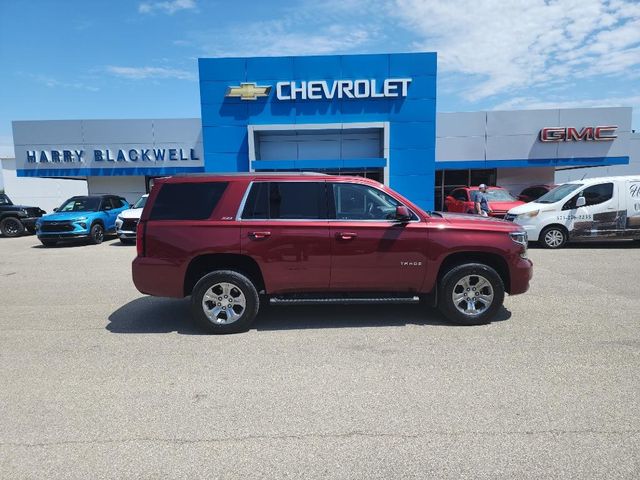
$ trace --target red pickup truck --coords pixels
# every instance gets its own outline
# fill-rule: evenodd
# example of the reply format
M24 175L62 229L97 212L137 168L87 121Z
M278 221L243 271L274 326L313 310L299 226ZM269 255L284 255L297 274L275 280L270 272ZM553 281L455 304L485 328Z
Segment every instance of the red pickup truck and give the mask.
M512 295L527 292L532 274L532 263L527 257L527 235L521 227L509 222L472 215L426 212L384 185L364 178L310 174L249 174L180 176L156 180L138 225L137 236L137 256L132 265L134 283L140 292L150 295L181 298L190 295L193 318L212 333L227 333L248 330L262 302L273 304L396 303L429 302L453 322L470 325L490 322L502 305L505 291Z

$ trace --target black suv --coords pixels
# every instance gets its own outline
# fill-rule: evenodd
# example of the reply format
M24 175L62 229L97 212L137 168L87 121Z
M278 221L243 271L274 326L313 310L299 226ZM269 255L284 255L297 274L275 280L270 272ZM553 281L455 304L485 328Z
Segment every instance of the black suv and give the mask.
M23 234L26 229L30 233L35 233L35 221L47 212L37 207L33 207L18 205L14 205L6 194L0 193L0 233L6 237L15 237Z

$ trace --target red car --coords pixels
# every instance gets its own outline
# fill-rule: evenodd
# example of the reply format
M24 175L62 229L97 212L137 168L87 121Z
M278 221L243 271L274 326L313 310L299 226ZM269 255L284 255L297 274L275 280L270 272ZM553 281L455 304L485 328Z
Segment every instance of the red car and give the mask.
M527 187L518 195L518 199L526 203L528 203L536 200L557 186L556 184L542 184L538 185L534 185Z
M365 178L306 174L250 174L187 176L157 179L142 213L137 232L137 257L133 263L133 280L139 291L150 295L180 298L191 295L192 317L212 333L226 333L246 330L250 327L262 303L280 304L416 303L426 299L452 321L467 325L490 322L501 307L505 292L514 295L526 292L532 273L532 263L527 257L527 235L520 225L484 217L426 212L405 198L380 183Z
M447 212L468 213L472 214L476 213L474 205L475 194L479 191L479 187L460 187L453 190L445 199L445 207ZM504 218L507 212L512 208L526 203L515 198L505 189L501 187L488 187L486 194L490 208L493 210L489 215L493 217Z

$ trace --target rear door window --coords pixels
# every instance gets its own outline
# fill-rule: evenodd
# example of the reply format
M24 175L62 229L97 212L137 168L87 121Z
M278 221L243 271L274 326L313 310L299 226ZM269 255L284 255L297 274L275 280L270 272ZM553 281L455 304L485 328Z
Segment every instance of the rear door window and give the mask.
M314 219L327 219L327 208L326 187L324 182L254 182L251 187L242 215L243 219L293 219L297 220Z
M217 205L227 186L228 182L209 182L199 183L192 182L190 183L167 183L163 185L157 196L150 214L150 220L201 220L208 219Z

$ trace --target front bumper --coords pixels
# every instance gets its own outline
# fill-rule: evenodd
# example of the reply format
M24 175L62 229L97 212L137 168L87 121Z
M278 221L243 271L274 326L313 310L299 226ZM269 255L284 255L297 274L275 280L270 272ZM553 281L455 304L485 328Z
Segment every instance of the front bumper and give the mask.
M533 264L531 260L527 258L518 257L517 261L510 266L510 289L509 294L512 295L522 294L528 291L533 274Z
M120 230L117 229L116 232L117 236L122 239L132 239L130 240L136 239L136 231Z
M53 240L78 239L79 238L89 238L89 233L81 233L67 232L65 233L38 233L37 235L38 239Z

